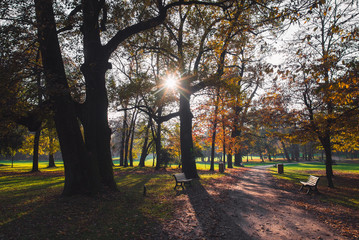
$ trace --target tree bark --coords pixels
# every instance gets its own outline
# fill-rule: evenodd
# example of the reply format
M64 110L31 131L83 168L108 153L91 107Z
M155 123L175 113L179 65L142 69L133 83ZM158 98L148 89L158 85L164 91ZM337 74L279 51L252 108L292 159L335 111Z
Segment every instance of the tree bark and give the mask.
M210 171L214 171L214 161L215 149L216 135L217 125L217 121L218 105L216 104L214 113L214 117L212 131L212 137L211 142L212 140L211 147L211 160Z
M54 158L54 154L50 153L49 154L49 163L48 168L55 168L56 167Z
M141 155L139 163L139 167L144 167L145 165L145 161L148 154L148 148L149 130L151 122L151 119L149 119L147 126L145 130L145 134L144 141L141 153Z
M235 154L235 160L234 165L237 166L242 166L242 151L239 149Z
M290 157L287 150L285 143L284 144L283 140L279 141L281 142L283 149L283 150L285 157L287 160L288 161L290 162Z
M155 140L156 150L156 154L157 158L155 170L159 170L162 164L163 160L162 155L162 151L161 136L162 124L160 123L158 123L157 128Z
M47 94L54 105L55 112L54 115L55 124L59 139L64 163L65 173L65 183L63 193L65 195L70 195L88 193L94 193L99 191L101 187L101 179L96 165L95 158L88 153L84 144L78 121L74 103L71 97L66 77L60 48L57 36L56 27L52 5L52 1L44 0L35 0L36 19L38 26L38 37L40 45L41 56L44 69Z
M130 141L129 156L130 166L133 167L133 146L135 130L136 123L135 125L137 118L137 113L136 109L133 117L133 118L131 122L131 126L130 128L131 132L130 137L131 140Z
M228 154L227 157L227 162L228 166L226 167L230 168L233 168L232 161L232 154Z
M127 110L124 110L124 114L122 126L121 132L120 153L120 166L124 166L124 162L125 146L126 137L127 121ZM127 105L126 106L127 108Z
M32 168L31 172L38 172L39 170L38 166L39 162L39 145L41 130L41 128L37 129L39 130L36 130L34 138L33 153L33 161Z
M187 178L199 178L196 167L195 158L193 152L192 124L192 120L193 116L190 109L190 100L191 94L186 91L181 91L179 113L180 111L180 135L181 155L182 169L185 174ZM182 89L190 89L189 78L182 79Z
M54 148L53 146L54 142L53 144L54 140L53 138L50 133L49 140L49 163L48 168L54 168L56 167L54 157L53 148Z
M326 171L326 178L327 176L328 187L333 188L334 188L334 185L332 177L333 177L332 162L332 154L331 143L329 134L326 134L326 136L320 138L320 140L324 149L326 160L325 159Z
M225 126L224 119L222 119L222 123L223 135L223 156L224 170L226 167L226 139Z
M264 162L264 160L262 152L260 150L259 154L261 161Z

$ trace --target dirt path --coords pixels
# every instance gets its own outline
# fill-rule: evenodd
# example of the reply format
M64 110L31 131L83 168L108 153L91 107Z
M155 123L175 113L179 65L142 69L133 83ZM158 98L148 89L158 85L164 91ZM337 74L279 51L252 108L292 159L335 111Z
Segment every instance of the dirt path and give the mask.
M297 207L291 203L291 199L295 198L297 193L288 192L277 188L272 178L265 168L255 168L239 173L232 172L231 176L225 180L213 182L213 186L204 187L200 184L196 184L193 188L189 188L185 193L177 196L178 208L175 219L164 224L161 239L296 239L347 239L331 231L330 227L320 222L311 214L307 211Z

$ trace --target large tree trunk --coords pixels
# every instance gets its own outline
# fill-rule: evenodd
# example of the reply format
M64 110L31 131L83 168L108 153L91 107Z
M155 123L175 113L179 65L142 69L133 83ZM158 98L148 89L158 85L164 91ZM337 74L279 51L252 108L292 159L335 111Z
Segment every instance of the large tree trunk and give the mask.
M47 93L54 105L55 112L54 117L56 128L60 143L64 163L65 173L65 183L63 193L65 195L70 195L88 193L95 193L99 191L101 187L101 179L95 157L87 152L83 139L73 101L71 97L66 77L57 35L52 5L52 1L44 0L35 0L36 18L38 25L38 32L42 61L44 69ZM101 131L101 128L96 131Z
M242 166L242 152L239 148L235 154L235 160L234 165L237 166Z
M82 27L84 51L84 62L81 68L86 84L86 101L84 105L84 110L82 118L84 129L86 146L90 156L94 158L96 166L100 174L102 184L111 189L117 189L113 174L110 142L111 136L111 131L108 124L108 101L105 77L106 71L112 67L108 61L108 57L105 53L101 44L98 20L98 8L99 6L97 1L82 1L82 7L83 23Z
M180 110L179 108L180 116L180 134L181 156L182 168L187 178L199 178L196 167L195 159L193 151L192 125L192 120L193 116L190 109L190 98L191 94L185 90L181 91L180 100ZM190 89L189 82L187 78L182 81L182 89Z
M94 61L87 63L85 58L85 63L82 67L82 71L85 77L87 85L86 89L85 116L82 120L83 120L86 147L89 152L90 156L94 158L95 162L100 174L102 183L111 189L116 189L116 184L114 180L112 165L112 160L110 148L111 131L108 125L107 112L108 102L107 95L107 91L105 87L105 74L107 68L99 66L101 61L96 63L95 59L91 59ZM89 67L94 66L96 67Z

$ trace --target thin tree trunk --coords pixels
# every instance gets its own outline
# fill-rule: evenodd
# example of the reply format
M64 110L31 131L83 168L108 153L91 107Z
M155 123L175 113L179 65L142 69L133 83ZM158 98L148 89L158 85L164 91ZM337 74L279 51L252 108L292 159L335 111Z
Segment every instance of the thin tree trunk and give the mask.
M268 160L271 161L272 161L272 158L270 153L268 151Z
M39 162L39 143L41 131L41 128L37 129L39 130L36 130L34 138L33 153L33 163L31 172L38 172L39 170L38 166Z
M334 184L332 179L333 175L332 164L332 156L331 143L329 135L327 134L326 136L320 139L321 142L324 149L325 154L326 158L325 162L326 168L326 175L328 183L328 187L333 188L334 188Z
M34 138L33 155L33 164L31 172L37 172L39 171L38 167L39 161L39 146L41 131L41 124L40 127L36 130ZM41 82L41 73L39 67L36 67L37 75L36 73L37 91L38 105L41 109L42 101ZM40 57L40 51L37 52L36 61L38 63L40 63L39 59Z
M128 167L129 166L128 162L128 158L129 144L129 137L130 137L128 133L129 132L129 128L127 127L125 131L125 135L126 135L125 139L124 150L124 167Z
M162 156L162 152L161 135L161 128L162 124L160 123L158 123L157 128L155 141L156 149L157 160L155 169L158 170L159 170L161 166L163 161Z
M155 152L153 150L153 160L152 167L156 166L155 165L155 161L156 155L155 157Z
M263 152L259 152L259 155L262 162L264 162L264 159L262 153Z
M54 158L54 154L50 153L49 154L49 163L48 168L55 168L56 167Z
M215 110L214 123L213 122L212 135L211 152L211 160L210 171L214 171L214 163L215 147L216 135L217 123L217 119L216 110ZM218 106L216 106L215 109L217 109L218 109Z
M50 134L49 139L49 163L48 168L54 168L56 167L54 157L54 149L53 144L54 146L54 140L52 134Z
M211 144L211 158L210 171L214 171L214 161L216 136L217 127L218 121L217 117L218 113L218 108L219 108L218 104L219 96L219 91L220 90L216 89L216 93L215 106L213 117L212 133Z
M139 163L139 167L144 167L145 165L145 161L148 154L148 148L149 130L151 122L151 119L149 119L147 126L145 130L145 134L144 141L141 153L141 155Z
M228 168L233 168L232 161L232 154L228 154L227 157Z
M225 126L224 119L222 119L222 123L223 137L223 158L224 168L227 168L225 167L226 165L226 143Z
M283 149L283 150L285 157L287 160L288 161L290 162L290 157L287 150L285 143L284 144L283 140L279 141L281 142Z
M120 166L124 166L125 147L126 138L127 120L127 111L125 108L124 112L124 115L123 120L121 132L120 151ZM126 103L125 107L126 109L127 108L127 104Z
M138 111L139 110L135 109L132 115L132 117L129 129L130 132L129 132L128 136L130 140L129 145L129 159L130 165L132 168L133 164L133 146L135 130L136 123L137 119ZM136 100L136 105L138 102L138 97Z

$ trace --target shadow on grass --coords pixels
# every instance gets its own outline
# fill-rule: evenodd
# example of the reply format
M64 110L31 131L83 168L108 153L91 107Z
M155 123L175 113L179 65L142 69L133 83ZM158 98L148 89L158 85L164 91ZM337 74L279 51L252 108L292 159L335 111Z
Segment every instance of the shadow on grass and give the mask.
M10 191L5 199L7 203L4 208L0 208L2 214L6 212L5 218L0 225L0 239L160 239L161 233L161 226L160 219L170 211L166 201L161 202L156 198L161 190L163 183L162 178L167 176L147 175L137 175L129 174L129 175L117 177L119 187L119 191L107 193L103 193L96 196L84 196L62 197L60 188L48 190L53 185L59 184L55 182L34 187L28 186L23 194L16 197L15 202L12 202L12 197L20 192ZM149 190L147 196L143 196L143 185L149 185Z

